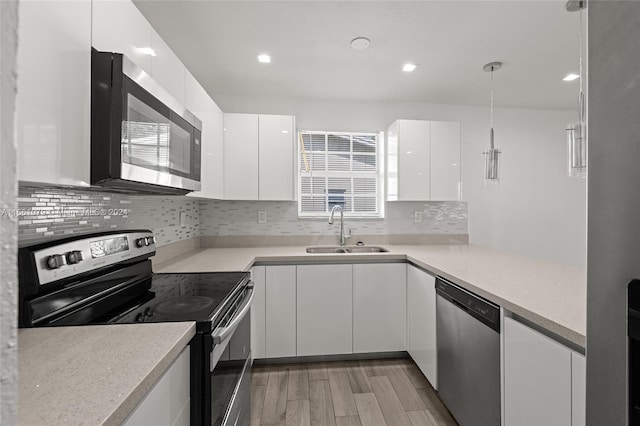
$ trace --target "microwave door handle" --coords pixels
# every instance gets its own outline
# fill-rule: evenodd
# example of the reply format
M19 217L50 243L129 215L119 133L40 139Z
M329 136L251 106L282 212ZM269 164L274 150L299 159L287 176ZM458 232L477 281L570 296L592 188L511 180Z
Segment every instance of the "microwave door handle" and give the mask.
M214 330L212 334L213 342L215 344L219 344L226 340L235 330L239 324L243 319L249 311L255 292L253 286L250 286L249 289L250 294L246 297L241 307L236 314L231 322L225 327L219 327Z

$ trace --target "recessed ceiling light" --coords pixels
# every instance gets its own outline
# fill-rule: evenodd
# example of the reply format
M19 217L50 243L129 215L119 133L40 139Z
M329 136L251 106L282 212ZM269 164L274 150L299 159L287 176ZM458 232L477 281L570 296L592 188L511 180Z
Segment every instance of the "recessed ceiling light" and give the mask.
M403 70L405 72L413 72L416 68L417 67L415 64L409 63L404 64L402 71Z
M568 82L573 81L580 78L580 75L572 73L568 74L563 78L563 82L564 81Z
M364 37L357 37L352 40L350 44L353 49L358 50L362 50L367 49L370 45L370 41L368 38Z
M259 55L258 56L258 62L263 63L269 63L271 62L271 58L270 55L266 54L261 54Z
M149 47L140 47L142 48L137 48L137 51L141 54L155 57L156 55L157 57L155 50Z
M283 135L284 134L288 134L290 132L287 130L282 130Z

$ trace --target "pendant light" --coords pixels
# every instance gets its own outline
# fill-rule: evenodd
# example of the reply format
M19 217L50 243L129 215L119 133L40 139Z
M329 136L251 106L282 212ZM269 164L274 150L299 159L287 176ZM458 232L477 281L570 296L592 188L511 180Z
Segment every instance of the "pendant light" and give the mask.
M566 3L566 10L570 12L579 12L580 27L579 42L579 84L578 107L578 121L573 123L568 124L566 129L567 133L567 150L568 176L586 178L587 172L587 148L586 125L586 108L583 87L583 10L586 6L586 2L582 0L571 0Z
M495 148L494 143L493 112L493 73L502 67L502 62L490 62L483 67L483 71L491 73L490 98L490 149L483 152L484 158L484 184L494 186L499 184L500 177L499 176L500 169L499 164L501 150Z

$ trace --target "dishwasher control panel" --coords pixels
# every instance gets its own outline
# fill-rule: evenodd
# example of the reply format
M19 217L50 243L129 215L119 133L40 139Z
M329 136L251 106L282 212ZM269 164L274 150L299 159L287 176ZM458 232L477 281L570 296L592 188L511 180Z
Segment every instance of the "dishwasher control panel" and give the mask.
M439 277L436 280L436 290L437 294L468 313L496 331L500 332L500 307L491 302Z

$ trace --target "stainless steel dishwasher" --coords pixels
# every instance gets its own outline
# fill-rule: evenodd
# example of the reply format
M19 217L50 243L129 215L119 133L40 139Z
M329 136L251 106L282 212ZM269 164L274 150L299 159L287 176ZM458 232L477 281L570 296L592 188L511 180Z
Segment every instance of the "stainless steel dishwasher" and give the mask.
M500 307L438 277L436 281L437 364L438 392L443 402L461 426L481 426L500 425L501 415L500 362Z

